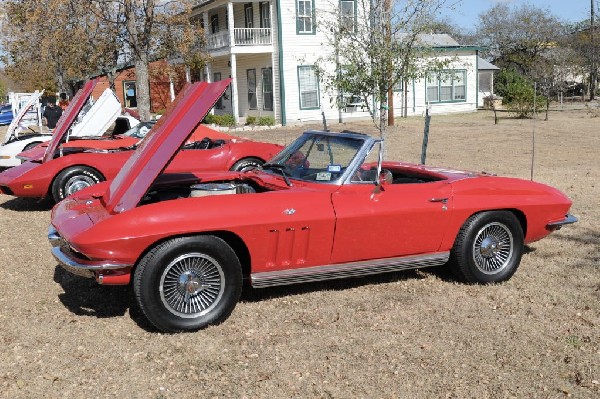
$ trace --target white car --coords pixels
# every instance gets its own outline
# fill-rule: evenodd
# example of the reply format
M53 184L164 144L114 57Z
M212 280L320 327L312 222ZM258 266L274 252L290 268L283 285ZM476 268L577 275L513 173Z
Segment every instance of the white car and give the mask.
M90 97L89 103L84 106L67 136L67 142L70 137L97 137L102 135L114 124L113 134L123 133L140 122L130 115L121 115L121 105L118 99L110 89L106 89L95 103ZM9 168L21 164L21 160L17 158L18 154L50 140L53 132L38 132L33 130L29 133L22 133L26 128L21 122L27 111L39 103L39 97L43 93L36 93L21 110L10 125L0 148L0 168ZM67 107L63 114L69 113L71 107Z

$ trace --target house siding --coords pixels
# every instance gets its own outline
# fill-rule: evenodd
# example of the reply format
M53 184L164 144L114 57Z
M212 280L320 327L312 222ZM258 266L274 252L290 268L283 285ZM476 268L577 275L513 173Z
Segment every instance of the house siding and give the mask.
M211 75L220 71L222 78L235 75L238 98L238 117L250 116L273 115L277 121L290 124L312 121L321 121L324 115L329 120L361 118L370 117L367 107L354 106L338 110L334 100L335 94L327 91L323 83L319 81L319 107L301 109L300 98L298 67L312 65L333 49L324 45L328 39L317 26L315 34L298 34L296 20L296 0L272 0L271 5L271 30L272 46L256 46L252 47L234 46L212 50L213 60L210 64ZM452 64L447 69L466 70L466 97L464 101L430 104L430 113L470 112L477 110L477 51L471 48L461 49L441 47L431 56L451 60ZM409 82L407 107L408 115L421 115L427 109L425 80ZM262 111L261 69L271 64L273 71L273 111ZM208 17L216 12L219 16L219 26L221 31L225 30L227 1L213 1L198 7L193 11L197 16L207 11ZM257 80L257 110L248 109L246 69L255 69ZM317 0L314 3L316 10L315 15L317 20L337 10L338 2L325 2ZM233 13L234 25L228 28L245 28L244 2L233 2ZM253 2L253 28L260 28L260 2ZM395 116L401 115L403 95L399 91L394 98ZM232 113L231 99L224 100L224 107L214 113ZM228 65L235 56L236 71L233 75ZM328 65L332 72L336 65ZM278 14L283 22L278 24ZM230 89L226 96L230 96ZM282 97L285 103L281 104Z

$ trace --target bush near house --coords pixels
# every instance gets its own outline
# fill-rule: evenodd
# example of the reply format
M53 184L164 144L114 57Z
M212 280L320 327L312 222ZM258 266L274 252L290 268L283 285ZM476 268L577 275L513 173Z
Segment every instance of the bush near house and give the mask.
M515 113L518 118L530 118L534 113L534 102L535 104L536 112L543 110L546 106L547 100L545 96L536 96L533 83L514 70L508 69L500 72L495 83L495 90L497 94L503 97L503 101L509 110Z
M215 124L219 126L235 126L235 120L232 114L216 115L209 114L204 118L203 123L210 124Z
M273 116L262 116L258 117L254 116L247 116L246 119L246 125L251 125L268 126L272 126L275 124L275 120Z
M272 126L275 124L275 120L273 116L262 116L258 118L257 124L263 126Z

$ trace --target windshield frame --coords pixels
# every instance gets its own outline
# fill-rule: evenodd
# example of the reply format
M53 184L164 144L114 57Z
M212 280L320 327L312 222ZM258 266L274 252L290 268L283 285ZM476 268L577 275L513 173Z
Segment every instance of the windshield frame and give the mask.
M360 166L370 151L374 144L382 141L381 139L377 139L364 134L351 132L340 132L342 133L311 130L305 132L278 154L269 162L264 165L275 164L282 165L295 153L305 145L308 141L312 140L317 136L340 138L345 138L358 141L360 145L358 149L344 171L337 178L329 180L308 180L288 174L286 175L290 180L320 184L341 185L349 182L351 177ZM281 173L267 169L263 169L264 173L272 174L281 177Z

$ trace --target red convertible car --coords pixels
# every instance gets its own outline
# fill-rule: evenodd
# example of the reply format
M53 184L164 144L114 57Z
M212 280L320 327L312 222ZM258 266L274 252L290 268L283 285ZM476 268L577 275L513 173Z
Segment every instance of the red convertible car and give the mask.
M29 158L34 159L0 173L0 193L21 197L45 197L49 195L57 202L81 189L105 180L114 178L132 154L135 147L140 138L135 135L120 135L116 137L88 140L74 140L66 142L69 138L69 131L79 111L84 105L94 85L86 85L74 98L64 118L60 120L53 137L46 148L34 148L30 152L43 151L36 159L35 154ZM182 172L212 170L242 170L246 168L258 166L278 153L283 147L275 144L256 142L225 135L202 125L197 127L189 142L182 143L183 148L171 162L168 169L169 172ZM225 87L229 84L228 80L219 84ZM156 126L163 124L160 119ZM178 129L174 124L169 128ZM187 137L190 131L185 131Z
M468 282L490 283L508 280L518 268L524 246L578 219L568 214L572 202L558 190L539 183L512 178L382 160L383 140L356 133L306 132L263 167L240 172L225 172L173 174L162 172L200 119L197 112L206 113L220 95L220 90L208 84L201 96L186 96L162 126L151 131L112 182L104 182L79 192L54 206L48 234L54 257L69 273L95 278L101 285L131 284L144 315L159 330L169 332L194 330L226 320L239 299L243 279L248 279L255 288L357 276L448 264L457 275Z

